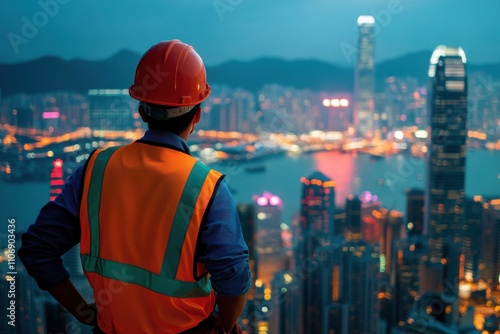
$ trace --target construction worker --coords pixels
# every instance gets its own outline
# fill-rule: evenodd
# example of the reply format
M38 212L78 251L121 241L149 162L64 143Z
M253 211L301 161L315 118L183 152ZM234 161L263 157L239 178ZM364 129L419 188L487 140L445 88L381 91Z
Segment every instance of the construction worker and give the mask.
M134 82L129 91L131 96L139 101L138 109L143 121L148 122L148 129L142 139L127 145L95 150L85 164L69 177L61 194L42 208L36 221L23 236L19 256L41 289L46 290L82 323L96 326L95 333L239 333L237 319L242 311L251 281L248 260L248 248L244 241L234 202L222 174L206 166L191 156L186 141L201 118L201 103L211 94L202 60L192 47L177 40L157 43L145 53L137 66ZM93 289L95 304L88 304L74 287L61 263L61 256L79 242L83 269ZM219 313L213 312L216 305Z

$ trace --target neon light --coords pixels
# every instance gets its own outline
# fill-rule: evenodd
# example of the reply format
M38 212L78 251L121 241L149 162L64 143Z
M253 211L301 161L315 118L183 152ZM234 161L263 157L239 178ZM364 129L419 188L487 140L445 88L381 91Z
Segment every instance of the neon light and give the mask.
M60 117L60 113L57 111L47 111L42 113L42 118L45 119L58 119Z
M56 168L61 168L63 165L63 160L61 159L57 159L53 161L53 166Z
M265 197L258 197L257 200L257 204L260 206L264 206L268 205L268 199Z
M272 196L269 201L270 205L275 206L279 205L281 201L279 197L275 196Z

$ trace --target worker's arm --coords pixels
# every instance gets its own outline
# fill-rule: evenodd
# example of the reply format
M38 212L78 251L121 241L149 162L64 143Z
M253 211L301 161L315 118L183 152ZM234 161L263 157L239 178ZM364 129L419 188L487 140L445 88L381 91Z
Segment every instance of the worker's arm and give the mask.
M87 304L87 303L80 294L69 279L68 279L48 290L49 293L81 323L93 326L97 326L97 310L94 304Z
M47 203L40 211L35 223L28 227L27 232L22 235L22 244L18 254L29 274L34 278L40 289L47 290L69 278L69 275L62 263L61 257L70 249L80 242L80 231L79 214L81 191L81 180L83 172L83 167L80 167L69 177L64 186L62 193L57 196L55 200Z
M218 296L217 303L219 310L219 315L226 329L233 327L242 311L246 300L246 295L251 283L251 278L248 259L249 253L248 248L243 238L241 226L234 201L225 182L221 182L218 188L201 229L198 252L198 261L204 263L211 276L211 283Z
M81 192L81 179L83 171L82 167L76 170L74 174L69 177L62 191L55 200L46 204L41 210L34 224L29 227L27 232L22 235L22 245L18 253L21 260L30 275L34 278L40 289L47 290L71 312L72 303L80 305L83 299L73 286L69 280L69 274L63 266L61 257L80 241L80 235L79 212ZM86 311L86 303L82 306L82 311ZM72 300L70 304L67 300Z
M219 309L220 315L221 320L224 326L225 332L229 333L235 325L243 309L246 302L246 293L243 295L234 297L230 296L217 296L217 304Z

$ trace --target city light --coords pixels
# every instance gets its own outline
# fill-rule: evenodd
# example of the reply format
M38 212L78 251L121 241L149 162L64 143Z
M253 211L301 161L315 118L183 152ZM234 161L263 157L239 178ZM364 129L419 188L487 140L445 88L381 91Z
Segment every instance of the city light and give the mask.
M53 163L53 166L56 168L62 168L63 164L63 160L61 159L55 159Z
M276 196L272 196L269 201L270 205L275 206L279 205L281 202L280 198Z
M323 99L323 106L326 107L331 107L336 108L343 107L347 107L351 104L350 103L349 99L345 98L338 98L326 99L327 98Z
M397 140L401 140L405 137L404 136L403 132L398 130L399 131L395 131L394 134L394 138Z
M60 113L57 111L47 111L42 113L42 118L45 119L58 119L60 117Z
M370 25L375 24L375 20L373 16L365 15L361 15L363 16L359 16L358 19L357 23L359 26L362 25L366 24Z
M424 139L428 137L428 134L426 130L417 130L414 135L415 135L415 137L420 139Z
M262 196L263 197L258 197L257 202L258 205L260 206L264 206L268 205L268 200L267 198Z
M282 205L282 201L280 197L273 195L272 194L268 192L263 192L265 193L261 196L254 196L254 200L255 199L258 206L269 206L267 205L274 206L280 206Z

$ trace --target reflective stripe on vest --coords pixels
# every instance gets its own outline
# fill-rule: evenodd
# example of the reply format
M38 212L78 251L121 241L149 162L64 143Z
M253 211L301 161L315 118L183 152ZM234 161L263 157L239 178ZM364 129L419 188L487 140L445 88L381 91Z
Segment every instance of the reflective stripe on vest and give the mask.
M89 162L90 173L85 174L91 179L85 182L87 191L87 211L82 213L83 221L88 220L88 231L83 231L86 226L82 226L82 241L84 233L88 233L90 238L89 249L82 245L82 252L81 256L84 272L95 273L104 277L138 285L163 295L174 297L200 297L210 295L212 288L208 274L197 281L193 277L192 281L187 281L177 278L183 248L193 212L197 204L198 198L207 180L218 182L222 175L212 170L198 161L194 163L183 189L174 217L163 259L161 270L159 274L138 266L99 257L100 241L100 227L99 216L105 171L109 161L113 155L120 147L114 147L103 150L97 151ZM146 144L129 144L131 145L144 145ZM185 154L177 151L175 154Z

